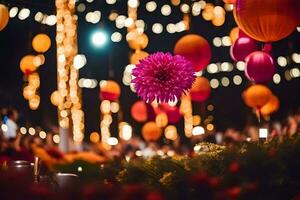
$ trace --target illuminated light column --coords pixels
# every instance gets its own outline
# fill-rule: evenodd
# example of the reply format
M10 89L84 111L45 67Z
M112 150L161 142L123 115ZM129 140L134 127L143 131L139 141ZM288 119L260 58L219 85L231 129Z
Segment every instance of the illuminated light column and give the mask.
M58 114L60 138L60 149L64 151L69 151L69 146L70 134L73 133L73 140L75 144L80 145L83 139L84 121L83 122L84 114L81 108L81 92L78 86L78 80L79 74L78 70L74 68L73 63L74 58L77 54L77 17L75 14L75 0L56 0L57 16L57 32L56 36L57 50L57 79L58 91L62 99L58 102Z
M192 107L191 97L188 95L182 95L181 100L180 110L184 117L184 128L185 136L188 138L192 137L193 122Z

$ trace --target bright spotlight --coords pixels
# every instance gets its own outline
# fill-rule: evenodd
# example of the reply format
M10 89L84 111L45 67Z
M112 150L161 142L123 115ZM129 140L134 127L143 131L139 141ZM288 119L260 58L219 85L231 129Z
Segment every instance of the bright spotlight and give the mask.
M104 45L107 41L107 37L105 33L101 31L96 31L98 32L93 33L92 37L91 40L92 38L92 42L96 47L100 47Z

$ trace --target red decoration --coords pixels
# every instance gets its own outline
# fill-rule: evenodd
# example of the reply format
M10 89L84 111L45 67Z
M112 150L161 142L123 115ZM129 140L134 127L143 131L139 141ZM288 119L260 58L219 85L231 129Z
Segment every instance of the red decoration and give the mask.
M162 112L163 112L167 115L169 124L175 124L179 122L181 118L181 114L179 108L175 106L171 106L167 104L160 104L157 110L156 109L156 114L158 114Z
M110 80L106 80L108 81L101 81L100 84L100 98L103 100L107 100L114 101L118 99L120 95L121 91L121 89L118 83L114 81Z
M191 89L190 94L193 102L194 101L199 102L203 102L207 100L209 97L211 93L211 89L209 81L206 78L202 77L197 77L196 80L193 85Z
M155 115L154 110L151 105L148 104L143 101L136 101L131 108L131 114L134 120L136 120L138 122L144 122L149 120L153 120L155 119Z
M235 61L244 61L247 56L251 53L258 50L258 48L256 42L256 41L249 37L245 36L241 37L239 37L232 46L231 45L230 52L231 58Z
M271 56L267 53L261 51L257 51L252 53L246 58L246 63L245 74L248 79L253 82L258 83L264 83L270 81L275 73L275 68L273 60Z
M183 56L192 63L193 67L196 72L204 69L209 63L211 59L211 49L209 44L206 39L198 35L194 34L189 34L179 39L179 40L176 44L174 49L174 53Z
M235 20L239 27L241 29L248 35L256 40L264 42L272 42L280 40L286 37L292 33L295 29L299 23L299 19L300 1L298 0L284 0L286 1L278 0L237 0L235 5L234 14Z

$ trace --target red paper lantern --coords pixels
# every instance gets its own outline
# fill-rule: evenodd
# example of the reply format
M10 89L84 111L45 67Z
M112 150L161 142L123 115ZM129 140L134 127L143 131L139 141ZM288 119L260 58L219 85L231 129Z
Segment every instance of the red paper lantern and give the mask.
M209 82L206 78L202 77L197 77L191 89L190 93L192 101L201 102L202 102L206 101L209 97L211 93L211 87Z
M154 120L155 118L154 110L152 106L149 104L148 104L143 101L136 101L131 108L131 115L135 121L136 120L138 122L144 122L150 120Z
M245 102L248 106L256 109L260 109L265 105L267 104L270 99L272 95L272 93L270 89L263 85L257 84L258 85L253 85L248 88L248 89L244 91L243 96Z
M160 138L162 134L162 130L159 128L155 122L147 122L142 128L142 134L143 138L147 141L156 141Z
M234 14L235 20L239 27L248 35L256 40L264 42L272 42L280 40L286 37L292 33L295 29L299 23L299 19L300 1L298 0L237 0L235 6L234 10Z
M267 53L261 51L257 51L252 53L246 58L246 63L245 74L248 79L253 82L258 83L262 83L270 81L275 73L275 68L273 60L271 56Z
M245 58L251 53L258 50L258 48L256 42L256 41L249 37L239 37L232 46L231 45L230 52L231 58L235 61L244 61Z
M209 63L211 59L211 49L209 44L206 39L198 35L194 34L189 34L179 39L175 46L174 51L175 54L184 56L187 59L191 62L196 72L201 70L205 68Z
M118 99L120 95L121 91L121 89L118 83L114 81L110 80L106 80L108 81L101 81L100 84L100 98L103 100L107 100L114 101Z

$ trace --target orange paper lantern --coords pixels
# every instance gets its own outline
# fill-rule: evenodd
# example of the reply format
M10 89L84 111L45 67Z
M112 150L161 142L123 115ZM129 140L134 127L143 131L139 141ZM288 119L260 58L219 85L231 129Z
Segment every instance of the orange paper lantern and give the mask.
M234 9L234 14L235 20L238 25L246 34L259 41L266 42L272 42L280 40L286 37L292 33L295 29L299 23L299 19L300 1L298 0L258 0L237 0L236 5Z
M33 39L32 44L33 48L36 52L43 53L47 51L49 49L51 45L51 41L48 35L44 34L40 34L36 35Z
M27 55L23 57L20 62L20 68L23 73L27 75L35 71L36 71L37 67L34 63L35 56L33 55Z
M162 130L159 128L155 122L148 122L143 126L142 130L142 134L143 138L147 141L156 141L160 138L162 134Z
M203 69L209 64L211 57L211 49L209 44L206 39L198 35L194 34L190 34L183 37L177 42L175 46L174 51L175 54L183 56L192 63L193 66L195 71L199 71Z
M202 77L197 77L195 81L192 86L190 93L192 100L198 102L203 102L207 100L210 95L211 91L211 87L209 82L206 78Z
M9 13L8 9L5 5L1 4L0 5L0 31L4 29L8 23L9 19Z
M114 101L118 99L120 95L121 91L121 89L118 83L114 81L110 80L106 80L108 81L101 81L100 84L100 98L103 100L107 100Z
M136 65L140 62L139 61L147 57L148 56L150 55L146 52L144 51L136 51L135 53L131 55L130 59L130 63Z
M261 109L261 114L265 116L269 116L271 114L275 112L279 109L280 103L279 99L274 95L272 95L270 99Z
M243 95L245 103L250 107L257 109L261 109L263 106L267 104L270 99L272 95L272 93L270 89L263 85L257 84L258 85L253 85L249 87L246 91L244 91Z

